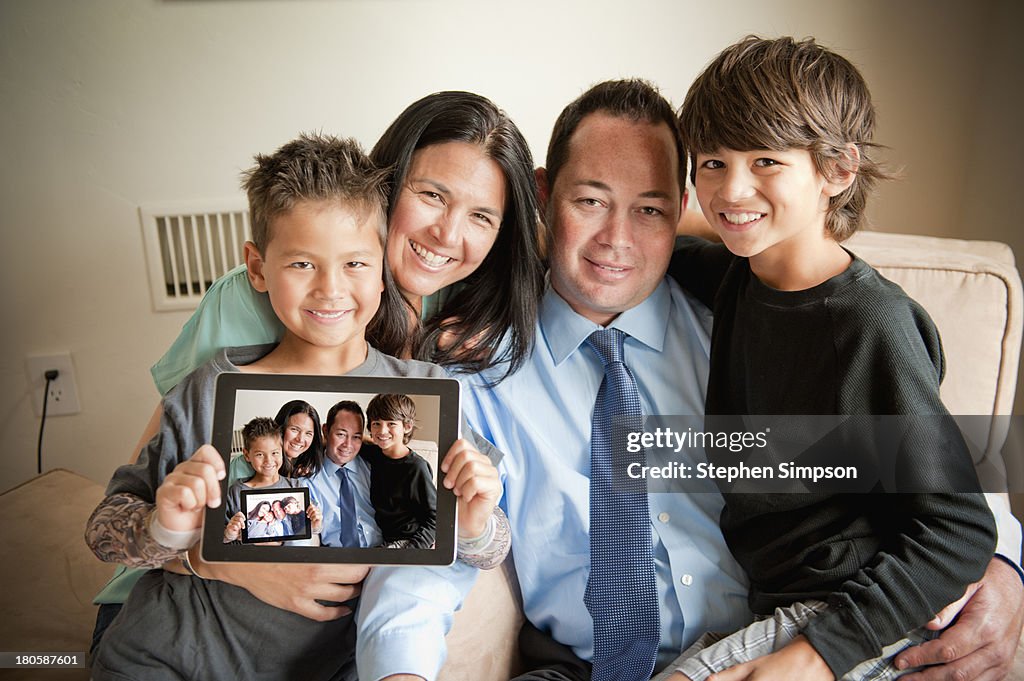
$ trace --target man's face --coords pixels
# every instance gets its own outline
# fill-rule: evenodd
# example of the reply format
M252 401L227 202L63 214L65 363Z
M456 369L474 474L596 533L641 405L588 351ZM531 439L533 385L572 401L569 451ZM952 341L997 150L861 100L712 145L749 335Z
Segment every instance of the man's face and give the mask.
M682 203L678 179L678 159L672 134L667 124L650 125L598 112L584 117L569 141L569 154L553 185L544 190L545 178L541 175L542 195L548 194L543 207L553 238L551 252L551 283L556 290L579 315L605 326L620 313L639 304L651 294L663 278L670 259Z
M325 427L325 438L327 442L327 456L335 463L340 466L347 464L358 454L362 441L362 428L359 417L351 412L343 410L336 413L333 423Z

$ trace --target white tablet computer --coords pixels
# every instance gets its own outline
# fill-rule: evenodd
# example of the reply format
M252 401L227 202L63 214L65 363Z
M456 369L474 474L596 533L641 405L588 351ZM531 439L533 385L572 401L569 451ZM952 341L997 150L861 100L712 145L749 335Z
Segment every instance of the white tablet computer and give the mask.
M212 443L222 455L229 474L221 483L222 505L206 509L201 552L206 561L446 565L454 562L456 547L456 501L452 492L439 484L439 463L460 434L460 386L454 378L338 377L224 372L217 379ZM246 424L294 410L299 402L315 411L317 426L310 429L311 418L300 418L306 433L289 438L289 447L281 430L280 460L296 461L306 439L310 442L302 461L314 460L317 446L322 464L317 473L302 475L283 465L275 479L272 468L256 457L257 446L245 447ZM399 448L381 431L374 445L365 411L375 397L378 405L402 404L415 412L414 426ZM356 420L335 417L335 434L326 422L333 407L336 414L362 412L362 445L343 442L357 433ZM277 430L260 441L260 449L275 449ZM236 533L224 531L234 517ZM269 431L264 419L262 433Z

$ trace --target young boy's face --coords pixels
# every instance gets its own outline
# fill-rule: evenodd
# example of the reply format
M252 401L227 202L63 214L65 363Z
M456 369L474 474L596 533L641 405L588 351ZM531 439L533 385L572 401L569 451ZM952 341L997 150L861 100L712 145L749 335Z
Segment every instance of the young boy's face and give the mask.
M405 436L408 431L411 430L412 424L408 424L400 420L374 420L370 422L370 435L373 442L383 450L387 451L405 444Z
M244 457L257 474L265 478L273 478L278 476L282 460L282 442L279 436L254 437L248 449L243 450Z
M262 257L251 243L246 245L246 257L254 289L268 292L275 313L293 339L318 348L350 348L355 352L365 352L363 342L365 328L378 309L383 288L383 253L377 231L378 215L370 210L364 215L331 201L319 202L300 202L290 211L272 219L270 240Z
M809 152L800 148L783 151L756 150L752 151L721 150L716 154L697 154L695 180L696 194L704 215L732 253L751 258L804 257L813 255L813 247L831 240L825 230L825 220L830 198L845 188L827 180L817 169Z

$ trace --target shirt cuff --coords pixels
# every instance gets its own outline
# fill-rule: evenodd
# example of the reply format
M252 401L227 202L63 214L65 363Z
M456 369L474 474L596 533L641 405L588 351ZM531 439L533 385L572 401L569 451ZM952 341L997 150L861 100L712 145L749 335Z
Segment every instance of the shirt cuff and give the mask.
M436 678L446 657L445 637L452 624L453 614L475 582L477 569L458 563L451 567L375 567L364 583L358 611L357 660L359 678L365 681L375 681L394 674L413 674L431 681Z
M1011 566L1022 580L1022 583L1024 583L1024 570L1022 570L1021 566L1011 559L1003 555L997 553L993 557L1001 560Z
M461 554L476 554L480 553L489 546L493 539L495 534L495 515L492 513L482 534L476 537L468 539L458 538L458 552Z
M1005 495L996 493L986 493L985 498L988 505L993 514L997 528L997 545L995 549L995 557L1007 563L1014 569L1024 582L1024 572L1020 564L1022 529L1020 524L1012 513Z
M199 541L201 534L201 528L184 531L176 531L165 528L159 521L154 508L149 515L149 532L152 539L162 546L170 549L181 550L190 548Z

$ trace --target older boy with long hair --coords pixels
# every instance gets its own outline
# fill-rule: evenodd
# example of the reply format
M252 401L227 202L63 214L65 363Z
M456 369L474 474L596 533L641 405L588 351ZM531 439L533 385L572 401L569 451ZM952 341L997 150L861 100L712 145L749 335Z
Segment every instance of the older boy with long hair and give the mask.
M701 209L726 246L689 242L674 258L669 272L713 309L715 317L706 408L707 415L903 415L913 418L949 417L938 395L944 362L938 332L926 312L900 289L839 244L859 227L871 184L884 176L873 158L874 110L866 83L851 62L813 42L749 37L723 51L694 82L679 113L684 141L694 160L694 180ZM726 493L721 528L731 550L751 578L750 605L761 621L683 660L677 670L696 681L731 667L717 679L775 679L890 678L898 673L890 658L907 646L928 636L921 628L985 572L995 544L994 522L981 494L967 492L978 484L957 432L948 451L930 448L941 438L906 443L921 460L941 461L952 478L970 480L963 488L937 486L905 494L842 494L812 489L813 494Z

